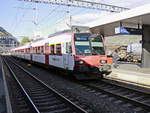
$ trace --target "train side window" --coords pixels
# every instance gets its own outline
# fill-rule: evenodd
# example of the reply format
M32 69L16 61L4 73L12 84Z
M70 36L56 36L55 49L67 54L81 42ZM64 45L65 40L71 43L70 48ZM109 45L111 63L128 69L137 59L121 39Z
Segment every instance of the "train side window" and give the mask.
M40 47L38 47L38 54L40 54Z
M36 55L38 52L38 48L36 46L35 51Z
M30 48L28 48L28 55L30 52Z
M52 45L50 46L51 50L51 54L54 55L54 45Z
M33 46L32 51L33 55L35 52L35 48Z
M49 43L45 43L44 49L44 53L47 54L51 53L49 51Z
M56 53L57 55L61 55L61 44L57 44L56 47Z
M34 46L34 52L36 55L36 48Z
M43 54L44 50L43 52L43 47L42 45L40 53Z
M67 42L66 45L66 53L72 53L72 46L71 42Z
M30 52L30 48L28 48L26 52L28 55Z
M28 54L28 50L30 49L26 49L25 53Z

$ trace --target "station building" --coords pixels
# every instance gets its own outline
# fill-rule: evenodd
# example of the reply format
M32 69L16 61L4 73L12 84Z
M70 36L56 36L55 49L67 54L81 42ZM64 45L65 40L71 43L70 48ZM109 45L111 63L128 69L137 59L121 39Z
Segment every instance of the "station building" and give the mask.
M19 43L15 37L11 36L0 36L0 52L6 52L13 48L17 47L18 45L19 47Z

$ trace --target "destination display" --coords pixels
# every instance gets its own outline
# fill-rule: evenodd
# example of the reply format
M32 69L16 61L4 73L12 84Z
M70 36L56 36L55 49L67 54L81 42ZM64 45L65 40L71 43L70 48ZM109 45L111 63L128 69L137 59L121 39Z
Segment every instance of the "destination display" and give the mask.
M115 30L115 34L127 34L138 35L142 35L142 29L132 28L124 27L120 26L122 27L116 27Z

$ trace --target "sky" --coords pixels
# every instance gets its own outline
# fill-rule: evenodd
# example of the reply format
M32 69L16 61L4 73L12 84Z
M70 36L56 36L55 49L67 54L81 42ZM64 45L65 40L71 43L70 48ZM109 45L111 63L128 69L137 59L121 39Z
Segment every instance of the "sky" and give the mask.
M16 0L1 0L0 7L1 14L0 17L0 26L7 30L9 32L16 37L26 36L31 37L33 37L38 34L44 37L59 30L63 28L63 25L68 23L69 19L68 20L69 14L66 12L70 9L66 6L61 6L46 4L39 4L24 2ZM94 21L100 15L105 15L103 16L110 14L109 12L104 12L100 10L86 9L74 7L70 8L72 19L72 21L77 24L78 23L85 23L90 21ZM89 0L87 1L92 1L114 5L129 8L133 8L146 4L150 4L150 0ZM37 10L33 10L33 8L37 8Z

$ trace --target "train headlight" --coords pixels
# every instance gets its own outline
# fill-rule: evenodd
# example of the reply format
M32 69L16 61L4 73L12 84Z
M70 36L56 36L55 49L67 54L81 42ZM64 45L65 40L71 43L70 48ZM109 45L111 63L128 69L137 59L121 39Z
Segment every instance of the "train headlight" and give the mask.
M80 64L84 64L84 61L80 60L79 63Z
M76 64L81 65L85 63L83 60L80 60L76 61Z
M102 64L106 64L107 62L107 60L100 60L101 65Z

